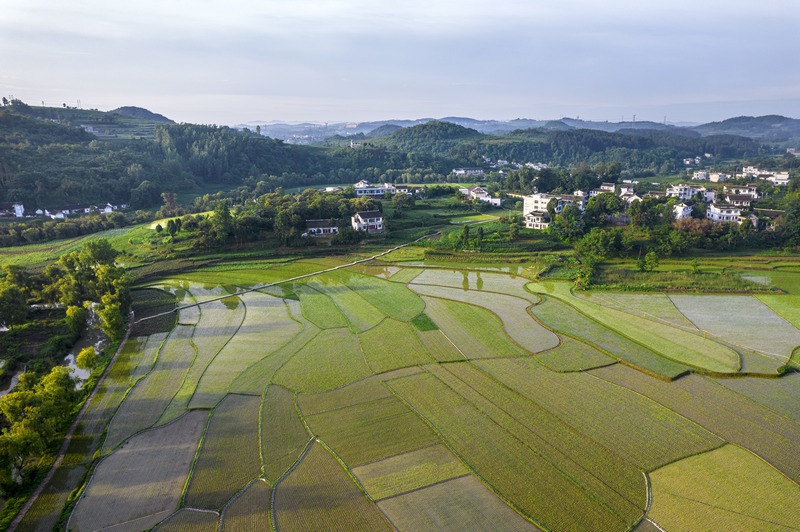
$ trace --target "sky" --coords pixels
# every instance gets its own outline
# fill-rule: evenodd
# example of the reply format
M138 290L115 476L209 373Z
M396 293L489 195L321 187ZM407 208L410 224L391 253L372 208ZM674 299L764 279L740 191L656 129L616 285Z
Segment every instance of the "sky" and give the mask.
M144 107L180 122L229 125L251 122L352 122L461 116L487 120L580 118L590 120L646 120L675 122L708 122L741 115L779 114L800 119L800 4L795 0L395 0L138 0L0 0L0 93L36 105L66 105L108 110L127 105Z

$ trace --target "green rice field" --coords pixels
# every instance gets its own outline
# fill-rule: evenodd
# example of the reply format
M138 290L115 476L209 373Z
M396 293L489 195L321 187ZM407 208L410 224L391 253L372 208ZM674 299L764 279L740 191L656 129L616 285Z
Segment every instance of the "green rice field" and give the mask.
M140 328L128 340L84 418L82 428L56 478L22 523L20 530L53 530L64 508L69 530L298 530L321 529L374 530L692 530L779 530L796 528L795 500L800 493L800 378L791 368L791 354L800 344L796 294L741 295L573 293L568 282L533 282L498 266L474 269L376 261L245 293L233 292L347 263L336 257L214 267L152 282L146 296L154 301L178 301L178 320ZM786 272L774 270L775 280L791 288Z

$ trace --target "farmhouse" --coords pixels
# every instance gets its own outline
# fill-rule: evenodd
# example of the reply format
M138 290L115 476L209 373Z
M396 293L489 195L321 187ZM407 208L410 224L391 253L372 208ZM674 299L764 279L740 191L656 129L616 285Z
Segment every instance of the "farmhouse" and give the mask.
M481 202L488 203L494 206L501 206L501 198L493 198L486 189L477 185L474 185L467 188L460 188L459 191L461 194L465 195L471 199L477 200Z
M485 171L481 168L454 168L452 172L456 175L483 175Z
M729 186L727 185L723 187L723 191L725 194L746 195L750 196L753 199L758 199L757 188L755 184L749 184L747 185L733 185Z
M695 198L699 196L706 202L713 202L715 198L715 194L713 190L708 190L702 186L695 186L683 184L669 186L665 191L667 197L675 197L683 201L687 201Z
M20 218L24 217L25 209L23 203L0 203L0 216L11 216L15 217Z
M332 219L328 219L324 220L306 220L306 233L310 236L329 236L338 234L339 228L336 221Z
M752 200L752 196L745 194L729 194L725 197L728 204L740 207L750 207Z
M363 179L354 185L356 197L382 197L387 194L393 195L395 192L395 188L391 183L375 184L371 184Z
M707 219L708 219L715 223L721 223L738 222L741 214L741 210L735 206L723 203L712 203L708 208L706 215Z
M526 228L542 230L548 228L550 224L550 220L549 216L547 212L538 211L534 211L524 215L525 224Z
M689 217L691 216L692 208L684 203L680 203L673 206L673 211L675 220L678 220Z
M384 221L383 214L379 211L364 211L358 212L351 217L351 223L354 230L361 231L365 231L369 233L381 233L384 229Z

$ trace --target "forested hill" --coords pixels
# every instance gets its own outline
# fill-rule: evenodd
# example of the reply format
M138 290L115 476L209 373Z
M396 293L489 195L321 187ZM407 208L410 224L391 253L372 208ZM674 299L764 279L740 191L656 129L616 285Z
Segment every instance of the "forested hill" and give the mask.
M743 116L729 119L719 122L709 123L691 128L705 135L720 134L734 134L776 143L789 142L800 143L800 120L777 115L768 115L759 117L753 117Z
M128 117L166 123L174 123L174 121L160 114L152 112L144 108L133 106L125 106L112 110L110 113Z
M630 129L612 133L598 130L578 129L531 129L517 130L505 135L485 135L474 130L446 122L431 122L404 129L371 142L391 150L414 152L459 161L463 164L480 165L484 156L494 160L501 159L520 162L543 162L555 165L568 166L583 162L593 164L619 161L626 170L672 171L680 167L684 158L710 153L722 158L742 158L760 155L769 150L749 138L731 135L716 135L704 137L694 131L677 128L652 130Z

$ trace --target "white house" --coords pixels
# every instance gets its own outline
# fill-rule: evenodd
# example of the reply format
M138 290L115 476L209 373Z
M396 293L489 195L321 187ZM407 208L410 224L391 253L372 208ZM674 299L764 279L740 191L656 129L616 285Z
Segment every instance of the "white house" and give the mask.
M338 234L339 228L334 219L327 219L325 220L307 220L306 222L307 234L311 236L330 236Z
M723 187L723 191L725 194L746 195L750 196L753 199L758 199L757 188L755 184L749 184L747 185L727 185Z
M693 174L692 180L708 180L709 178L709 173L705 171L695 171Z
M501 198L493 198L486 189L477 185L473 185L467 188L460 188L459 191L461 194L465 195L471 199L477 199L478 201L488 203L494 206L501 206Z
M23 203L2 203L0 206L0 216L13 216L17 218L21 218L24 217L25 209Z
M744 194L727 194L725 197L727 203L734 206L741 207L749 207L751 204L753 199L750 195Z
M524 217L526 228L541 230L546 229L550 226L550 219L548 213L539 211L535 211L527 213Z
M713 190L708 190L704 187L700 186L695 186L683 184L676 185L670 185L665 192L667 197L675 197L683 201L687 201L696 198L699 194L705 202L713 202L715 198L715 194Z
M674 214L674 218L677 220L684 218L691 217L692 208L684 203L680 203L673 206L673 210Z
M355 184L354 186L356 197L382 197L387 193L394 195L395 192L395 187L390 183L376 184L372 184L364 180L362 180Z
M351 217L351 223L354 230L363 231L370 233L378 233L384 231L384 221L383 214L379 211L364 211L358 212Z
M721 204L713 203L708 208L706 214L707 219L708 219L715 223L738 222L741 214L740 208L732 205L720 203Z
M554 195L543 193L535 193L535 194L523 196L523 214L534 212L547 212L547 206L552 199L557 197Z
M729 174L721 173L710 173L709 176L709 180L712 182L720 182L729 180L731 176Z
M778 172L766 178L767 180L772 182L775 186L788 186L789 182L789 172Z
M456 175L483 175L485 171L481 168L454 168L452 172Z

